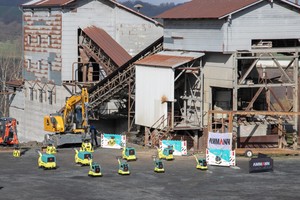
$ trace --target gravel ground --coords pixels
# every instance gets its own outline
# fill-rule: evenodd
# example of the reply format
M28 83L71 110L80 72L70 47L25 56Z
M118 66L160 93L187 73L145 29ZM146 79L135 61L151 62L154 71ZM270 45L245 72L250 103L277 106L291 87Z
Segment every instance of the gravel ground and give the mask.
M74 150L71 148L60 149L56 155L58 168L55 170L45 170L38 168L37 163L38 155L36 151L39 147L32 147L25 152L20 158L14 158L11 152L4 152L0 153L0 199L7 200L14 200L18 199L27 200L41 199L45 200L82 199L164 199L224 199L228 200L253 199L300 199L300 193L299 189L300 183L299 175L300 163L300 157L296 156L284 157L274 157L274 172L254 173L249 174L248 169L249 158L237 157L237 167L225 167L209 166L208 171L201 171L196 169L196 163L193 156L175 157L175 161L164 161L166 173L161 174L153 173L154 165L152 157L157 151L145 148L137 148L137 154L138 160L130 162L131 174L128 176L121 176L117 174L118 166L116 156L121 155L121 150L107 149L98 148L93 154L95 162L100 163L104 176L95 178L88 176L89 167L83 167L79 166L74 163Z

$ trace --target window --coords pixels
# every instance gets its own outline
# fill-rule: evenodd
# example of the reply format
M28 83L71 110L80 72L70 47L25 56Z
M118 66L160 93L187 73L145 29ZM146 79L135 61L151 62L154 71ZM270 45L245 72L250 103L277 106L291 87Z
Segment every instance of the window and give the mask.
M52 91L48 91L48 100L50 105L54 104L53 103L52 95Z
M27 38L27 44L29 44L30 46L31 42L31 35L28 35Z
M52 67L52 63L50 62L48 62L48 80L51 80L51 75Z
M51 44L51 35L48 35L48 46L52 45Z
M39 89L39 102L42 103L43 101L43 90L41 89Z
M48 17L52 16L51 15L51 9L49 9L48 12Z
M41 45L41 35L38 35L37 37L37 41L38 45Z
M27 69L30 69L31 67L31 59L28 59L27 62Z
M33 101L33 88L31 87L29 88L30 92L30 100Z
M41 61L39 59L38 64L38 70L41 70Z

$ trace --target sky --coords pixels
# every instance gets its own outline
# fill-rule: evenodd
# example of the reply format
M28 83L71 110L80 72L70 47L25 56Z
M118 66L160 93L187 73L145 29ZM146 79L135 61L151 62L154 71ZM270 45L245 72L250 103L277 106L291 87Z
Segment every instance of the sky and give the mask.
M141 0L141 1L155 5L158 5L162 3L170 3L172 2L176 4L186 2L190 0ZM119 2L123 2L128 0L119 0ZM133 1L135 0L130 0Z

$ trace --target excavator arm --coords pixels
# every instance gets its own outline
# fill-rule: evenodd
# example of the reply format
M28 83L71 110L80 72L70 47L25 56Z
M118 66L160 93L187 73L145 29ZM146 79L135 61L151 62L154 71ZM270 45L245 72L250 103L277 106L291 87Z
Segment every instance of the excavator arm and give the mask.
M87 110L86 106L88 103L88 93L86 88L82 88L81 94L72 96L67 99L62 114L52 114L44 117L44 130L49 132L62 133L66 132L66 131L75 133L84 132L84 130L88 125ZM76 112L74 111L78 108L80 108L81 119L80 120L80 127L74 127L73 125Z

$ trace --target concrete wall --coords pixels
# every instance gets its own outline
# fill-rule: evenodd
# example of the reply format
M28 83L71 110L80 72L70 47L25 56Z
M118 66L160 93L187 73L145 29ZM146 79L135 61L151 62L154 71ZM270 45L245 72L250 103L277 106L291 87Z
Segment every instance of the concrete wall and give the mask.
M10 109L10 116L16 118L19 122L18 131L21 142L33 141L37 141L42 142L46 133L48 133L44 131L43 122L44 116L53 113L60 110L64 105L66 96L70 96L67 92L65 88L61 86L57 86L49 84L33 84L35 83L30 81L25 83L25 87L22 92L18 93ZM48 97L49 97L48 90L52 90L53 94L52 96L53 104L50 106ZM39 94L42 87L43 89L43 102L40 102ZM30 99L30 87L34 88L33 89L33 100Z
M25 10L23 14L23 24L24 58L24 62L23 75L26 80L38 80L45 83L50 82L60 85L62 80L61 79L61 61L61 12L58 10L52 10L50 14L47 9L44 9L33 12ZM38 42L40 39L40 43Z
M234 59L233 55L229 54L215 53L206 53L204 57L203 56L204 76L204 97L203 95L204 106L203 111L206 112L212 109L212 87L229 88L233 88L234 72ZM207 122L207 119L208 118L204 117L204 123L206 126Z

